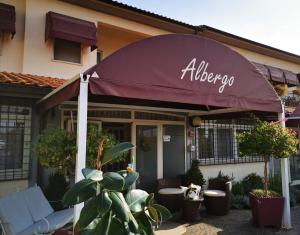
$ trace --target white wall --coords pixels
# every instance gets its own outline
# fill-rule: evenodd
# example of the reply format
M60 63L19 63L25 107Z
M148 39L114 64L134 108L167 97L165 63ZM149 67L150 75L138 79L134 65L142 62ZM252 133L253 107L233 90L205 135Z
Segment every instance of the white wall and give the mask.
M8 181L0 182L0 197L1 197L8 194L22 190L28 187L28 181L26 180L16 180L12 181Z
M200 166L200 170L201 170L205 179L207 180L210 178L216 177L221 169L222 173L231 176L233 175L235 181L239 181L243 179L246 176L251 173L255 173L263 177L264 163L260 162L258 163L252 163L234 164L214 165L204 166Z

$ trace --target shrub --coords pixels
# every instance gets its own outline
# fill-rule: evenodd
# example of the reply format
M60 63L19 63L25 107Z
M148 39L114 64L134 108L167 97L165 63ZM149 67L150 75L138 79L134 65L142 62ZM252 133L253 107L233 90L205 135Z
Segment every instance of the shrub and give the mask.
M260 176L254 173L252 173L243 178L242 182L243 188L244 186L244 191L246 195L254 189L261 189L263 186L263 178Z
M233 175L232 177L231 177L227 175L225 175L220 171L219 170L218 176L214 178L210 178L208 181L208 188L211 189L217 189L225 191L225 183L229 181L233 181L234 179Z
M242 182L234 182L232 186L232 193L235 195L245 195L245 191L244 186Z
M232 208L235 209L248 209L250 207L249 204L249 200L248 196L244 195L234 195L232 201Z
M281 176L278 174L275 175L270 177L269 178L269 183L268 181L269 189L276 192L280 194L282 193L282 187Z
M205 180L201 171L199 167L199 161L197 160L193 160L192 163L191 167L186 174L185 179L187 185L190 185L191 183L202 186L204 185L206 181Z

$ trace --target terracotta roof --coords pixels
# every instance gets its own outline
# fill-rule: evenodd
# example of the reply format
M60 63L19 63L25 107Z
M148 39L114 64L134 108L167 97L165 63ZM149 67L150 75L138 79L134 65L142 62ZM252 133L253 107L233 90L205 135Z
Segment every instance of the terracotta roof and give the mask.
M35 87L54 89L58 87L63 84L66 80L64 79L49 77L35 75L16 73L11 72L7 72L3 71L5 72L0 72L0 84L6 84L19 85Z

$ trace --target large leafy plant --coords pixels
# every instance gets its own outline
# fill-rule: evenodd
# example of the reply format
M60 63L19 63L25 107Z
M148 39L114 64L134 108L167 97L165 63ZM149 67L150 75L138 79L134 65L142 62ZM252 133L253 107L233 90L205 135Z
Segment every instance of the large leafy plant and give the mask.
M64 175L73 175L74 173L77 149L76 144L76 134L73 132L69 132L65 130L55 126L49 125L42 133L34 147L35 152L39 159L41 165L47 168L56 168L61 171ZM96 161L95 156L97 155L99 142L100 139L106 139L102 147L104 152L113 146L117 144L117 140L112 135L104 133L99 132L98 127L92 124L89 124L87 134L87 147L86 164L89 168L95 166ZM117 160L121 160L124 155L120 155Z
M121 143L114 146L103 152L104 139L99 143L96 161L96 169L87 168L82 170L85 179L78 182L71 188L66 193L63 198L64 205L71 206L85 201L85 205L81 212L80 217L75 227L77 233L88 235L93 234L110 235L139 234L150 235L155 233L153 227L158 226L164 221L171 217L170 212L164 207L154 202L154 195L138 189L132 189L133 185L140 175L130 168L121 171L102 173L101 167L115 160L122 154L128 151L134 147L131 143Z
M239 147L241 156L253 157L262 156L264 160L264 192L265 196L271 195L268 192L268 172L267 165L270 159L273 155L276 158L287 158L297 152L297 147L298 141L296 137L296 133L289 129L283 128L276 123L270 123L263 121L257 120L257 122L253 129L238 134L237 138L239 143Z

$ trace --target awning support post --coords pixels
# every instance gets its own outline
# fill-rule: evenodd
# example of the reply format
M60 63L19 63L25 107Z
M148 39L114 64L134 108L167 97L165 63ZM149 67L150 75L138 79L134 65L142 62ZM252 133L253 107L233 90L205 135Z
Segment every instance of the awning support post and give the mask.
M77 115L77 153L76 157L75 176L75 183L83 179L84 178L81 172L82 169L85 168L86 162L86 147L87 125L87 120L88 98L88 84L90 75L86 75L80 74L80 84L78 100ZM74 206L74 226L78 220L80 216L81 209L84 207L83 203L81 203Z
M281 169L282 189L282 194L285 199L284 202L284 210L283 217L282 226L287 229L291 229L292 228L291 219L290 204L289 185L289 169L288 158L285 158L281 159ZM285 108L283 102L282 105L282 113L279 113L278 117L281 125L284 129L285 127Z

